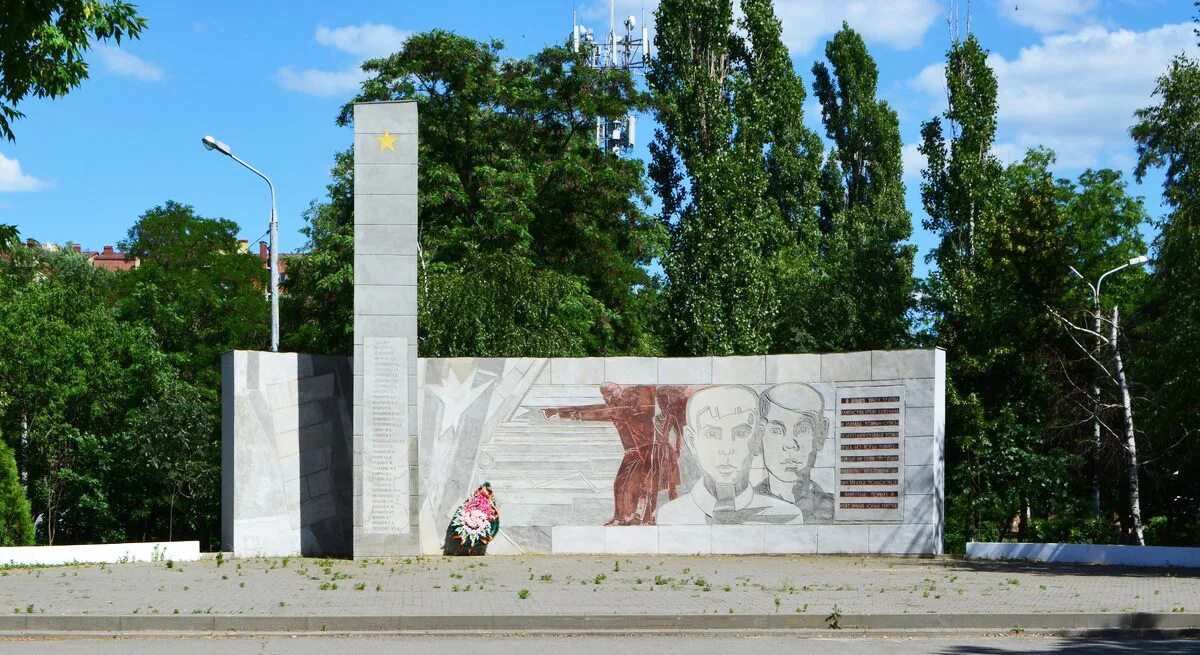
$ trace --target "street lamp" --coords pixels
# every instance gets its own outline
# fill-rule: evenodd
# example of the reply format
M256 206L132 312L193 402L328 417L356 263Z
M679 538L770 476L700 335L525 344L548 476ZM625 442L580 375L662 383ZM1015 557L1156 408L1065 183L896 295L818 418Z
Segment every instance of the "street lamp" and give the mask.
M1118 343L1118 308L1114 306L1113 311L1111 335L1109 342L1112 349L1118 385L1121 391L1125 422L1127 444L1126 449L1130 456L1129 476L1131 499L1131 511L1135 532L1139 545L1144 545L1141 525L1136 445L1133 427L1132 405ZM1106 277L1131 266L1144 265L1150 261L1146 254L1129 259L1126 263L1101 274L1094 286L1072 265L1069 270L1088 285L1093 294L1093 320L1092 331L1097 343L1097 356L1104 341L1101 331L1100 294L1102 283ZM1093 414L1092 421L1094 447L1096 452L1093 475L1093 518L1099 518L1100 502L1099 453L1101 446L1101 437L1099 413L1100 401L1099 382L1093 382L1092 391Z
M279 343L279 298L278 237L278 228L276 207L275 190L272 182L266 175L236 156L228 145L210 136L203 136L202 143L207 150L218 152L229 157L260 177L268 184L271 195L271 208L269 228L269 249L270 253L269 264L271 311L271 352L277 352Z

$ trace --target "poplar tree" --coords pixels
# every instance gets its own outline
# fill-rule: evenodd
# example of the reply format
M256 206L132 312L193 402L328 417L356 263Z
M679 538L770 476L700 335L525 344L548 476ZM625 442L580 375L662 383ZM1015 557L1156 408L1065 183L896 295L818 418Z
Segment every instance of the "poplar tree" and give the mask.
M794 70L770 1L741 0L741 17L735 21L732 0L665 0L656 11L656 59L648 76L660 127L651 146L650 178L662 204L660 219L670 232L671 242L663 264L669 280L666 346L671 354L722 355L761 353L786 345L810 342L805 299L788 294L809 285L815 263L817 179L821 146L815 134L803 126L804 85ZM781 316L780 307L800 310L800 315Z
M877 99L878 70L861 36L846 24L826 45L825 53L829 63L817 62L813 68L815 93L821 105L826 134L833 146L826 158L821 177L820 225L822 232L822 258L826 274L820 299L827 314L819 345L823 350L859 350L897 347L908 340L908 312L912 306L914 246L906 244L912 233L911 215L905 206L901 139L897 114L885 101Z

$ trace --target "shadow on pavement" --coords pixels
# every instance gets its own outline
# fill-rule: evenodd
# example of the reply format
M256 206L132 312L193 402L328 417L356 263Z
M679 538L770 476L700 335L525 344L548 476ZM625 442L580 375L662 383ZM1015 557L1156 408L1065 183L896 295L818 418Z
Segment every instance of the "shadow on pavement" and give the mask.
M956 559L946 561L946 568L975 572L1020 573L1052 575L1159 578L1157 577L1200 578L1200 569L1182 568L1150 568L1098 565L1059 564L1017 561L993 561Z
M1053 653L1061 655L1119 655L1128 654L1155 655L1200 653L1200 641L1165 640L1153 639L1119 638L1076 637L1064 639L1057 648L1047 649L1034 647L1027 650L1012 646L1011 642L1003 646L971 644L956 645L937 651L943 655L1008 655L1022 652Z

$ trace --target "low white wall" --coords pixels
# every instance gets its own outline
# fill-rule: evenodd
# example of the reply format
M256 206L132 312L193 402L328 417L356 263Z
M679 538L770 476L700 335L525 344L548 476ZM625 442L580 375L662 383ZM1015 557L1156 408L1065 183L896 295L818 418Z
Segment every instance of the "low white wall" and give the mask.
M11 547L0 548L0 565L58 565L76 563L111 563L165 561L194 561L200 559L200 548L198 540L175 542L127 543L90 545Z
M1071 544L1047 543L1007 543L971 542L967 545L967 558L985 560L1018 560L1040 562L1149 567L1173 567L1200 568L1200 548Z

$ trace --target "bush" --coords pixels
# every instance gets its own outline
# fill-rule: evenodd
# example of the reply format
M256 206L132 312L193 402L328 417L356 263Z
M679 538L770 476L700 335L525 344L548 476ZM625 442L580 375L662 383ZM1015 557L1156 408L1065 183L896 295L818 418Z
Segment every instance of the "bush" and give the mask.
M21 485L13 451L0 441L0 546L21 546L32 545L34 541L34 528L31 517L30 506Z

